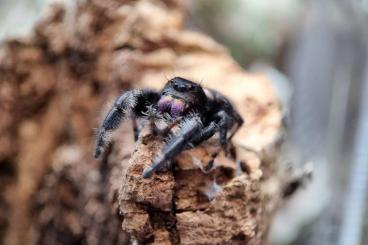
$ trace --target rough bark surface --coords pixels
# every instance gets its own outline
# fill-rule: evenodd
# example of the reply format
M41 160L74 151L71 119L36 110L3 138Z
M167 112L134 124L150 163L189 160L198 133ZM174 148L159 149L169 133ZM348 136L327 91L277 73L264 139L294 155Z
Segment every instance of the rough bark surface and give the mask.
M66 5L54 4L49 7L29 38L9 40L4 43L0 51L0 182L0 235L3 244L122 244L134 241L157 244L261 244L265 242L269 225L279 200L281 183L276 174L276 160L281 121L279 104L267 77L261 74L249 74L236 64L224 48L205 35L184 29L184 8L175 0L158 1L88 0ZM147 87L160 88L169 77L178 75L193 79L219 91L230 97L247 122L233 140L239 159L245 163L241 166L221 154L216 161L216 169L206 174L200 168L218 146L212 141L180 155L174 169L161 172L148 179L141 179L142 169L149 164L160 149L163 139L152 137L148 129L143 132L138 142L134 143L130 125L125 123L114 136L112 144L101 161L92 160L93 140L93 128L98 126L102 108L123 89L134 87Z

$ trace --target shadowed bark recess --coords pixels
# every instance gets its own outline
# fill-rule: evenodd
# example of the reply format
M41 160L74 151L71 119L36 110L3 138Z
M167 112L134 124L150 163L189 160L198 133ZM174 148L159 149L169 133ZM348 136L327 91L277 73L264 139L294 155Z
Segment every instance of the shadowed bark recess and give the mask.
M150 1L88 0L64 5L59 3L50 5L28 38L7 40L0 49L0 180L3 184L0 189L0 239L6 244L125 244L135 240L147 244L261 244L265 242L268 228L279 202L281 182L276 173L276 162L281 124L280 105L266 75L247 73L231 58L226 49L207 36L185 29L184 7L174 0ZM161 149L163 139L152 136L146 126L137 143L133 141L131 125L127 122L114 134L112 143L100 161L93 160L94 129L114 97L124 89L148 87L160 89L169 77L182 76L218 90L230 98L247 121L234 139L234 146L242 163L238 164L222 155L217 158L215 169L206 174L199 168L210 160L211 153L219 146L212 140L193 150L181 153L173 169L154 174L150 179L141 179L142 171Z

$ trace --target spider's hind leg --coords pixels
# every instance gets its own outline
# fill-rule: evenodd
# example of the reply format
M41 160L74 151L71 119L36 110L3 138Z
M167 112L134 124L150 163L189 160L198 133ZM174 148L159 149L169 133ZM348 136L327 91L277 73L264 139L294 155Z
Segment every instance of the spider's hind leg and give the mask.
M219 121L219 130L220 144L222 148L226 155L228 155L228 141L227 134L230 128L233 126L234 122L233 118L228 115L225 111L221 111L218 113Z
M232 114L231 115L231 116L233 120L235 125L229 137L229 140L231 140L236 133L244 123L244 120L237 111L234 110Z

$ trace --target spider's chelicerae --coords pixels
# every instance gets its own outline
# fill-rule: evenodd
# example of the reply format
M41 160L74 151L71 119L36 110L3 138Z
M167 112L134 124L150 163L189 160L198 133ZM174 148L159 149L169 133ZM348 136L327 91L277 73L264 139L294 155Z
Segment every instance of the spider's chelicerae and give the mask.
M219 133L219 143L226 154L228 150L228 143L243 123L243 119L230 103L228 99L215 90L207 89L196 83L180 77L175 77L167 82L162 91L144 90L133 90L124 92L118 96L114 104L103 121L98 133L95 154L95 158L99 157L109 139L109 135L116 129L124 119L131 118L133 121L135 136L137 140L139 132L135 118L146 118L150 120L152 129L154 134L159 134L168 138L161 153L157 155L152 164L143 171L143 177L148 178L156 171L171 163L177 155L184 150L192 148L207 140L217 133ZM166 121L166 127L163 129L158 128L156 124L157 117ZM174 132L171 129L177 125L179 129Z

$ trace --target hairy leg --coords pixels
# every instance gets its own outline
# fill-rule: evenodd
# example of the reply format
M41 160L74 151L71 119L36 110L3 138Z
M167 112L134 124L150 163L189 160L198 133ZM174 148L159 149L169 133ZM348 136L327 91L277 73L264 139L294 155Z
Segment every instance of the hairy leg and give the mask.
M227 139L227 141L231 140L235 134L242 125L244 122L243 118L241 116L236 110L233 106L231 102L223 95L217 91L209 89L207 89L207 92L212 102L215 106L216 107L220 108L219 113L225 112L229 119L226 119L231 122L231 123L232 124L227 126L228 130L225 131L227 135L227 131L231 129L230 135ZM223 138L227 138L225 137L222 135Z
M94 157L97 158L100 156L106 145L109 141L110 135L113 131L117 129L123 120L130 117L141 116L144 111L146 110L147 104L151 104L156 102L159 97L159 93L149 90L130 90L132 91L127 91L118 96L112 107L106 115L98 132Z
M188 142L192 139L194 135L198 134L202 128L202 122L198 116L193 116L193 117L183 120L179 126L180 128L179 132L171 138L168 142L164 147L163 151L157 156L152 165L146 168L143 172L143 177L148 178L156 171L162 169L169 161L169 163L180 153L184 150Z
M232 116L232 117L235 122L235 127L231 133L229 137L229 140L232 139L235 134L240 128L243 125L244 121L244 120L237 111L233 111Z
M133 117L131 118L132 122L133 129L134 135L134 140L137 141L140 133L140 130L138 126L137 121L135 117Z
M213 121L191 140L189 146L194 147L213 136L215 133L219 132L220 136L220 144L225 152L227 152L227 143L229 139L227 138L227 134L228 130L234 123L232 117L224 111L219 111L216 115Z

